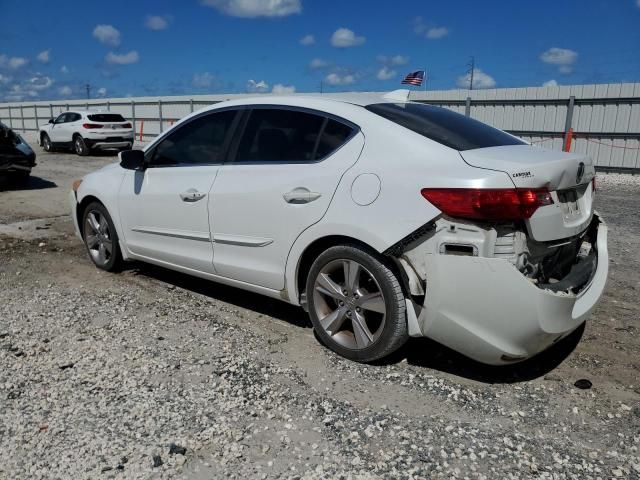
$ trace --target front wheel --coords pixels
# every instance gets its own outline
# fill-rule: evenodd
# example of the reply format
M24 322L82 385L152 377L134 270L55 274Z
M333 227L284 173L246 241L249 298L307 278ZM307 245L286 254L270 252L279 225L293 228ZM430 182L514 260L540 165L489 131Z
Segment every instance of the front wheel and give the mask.
M117 234L112 220L107 210L101 203L93 202L86 207L83 216L83 226L82 230L84 242L90 257L94 264L99 268L108 271L117 271L121 264L122 260Z
M77 135L74 140L74 148L76 153L80 156L85 156L89 155L90 151L83 138L79 135Z
M48 135L44 134L42 138L42 144L43 148L46 152L50 152L54 149L53 148L51 141Z
M386 265L371 254L356 246L344 245L329 248L320 255L312 265L307 280L306 291L310 317L315 331L324 344L337 353L349 359L361 362L370 362L385 357L403 345L408 337L406 318L406 307L405 298L398 280L394 274Z

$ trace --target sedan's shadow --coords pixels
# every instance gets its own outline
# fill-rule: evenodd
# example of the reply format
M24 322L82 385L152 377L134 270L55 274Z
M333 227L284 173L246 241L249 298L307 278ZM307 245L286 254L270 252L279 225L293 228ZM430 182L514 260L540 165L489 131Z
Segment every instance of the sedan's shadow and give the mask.
M133 262L126 268L135 274L148 276L174 286L178 287L227 303L287 322L292 325L303 328L310 328L311 324L306 313L300 308L278 300L230 286L185 274L142 262Z
M377 363L377 365L397 364L406 359L408 364L435 370L484 383L495 384L524 382L544 376L561 364L573 351L579 342L584 332L584 324L570 335L535 357L515 364L503 366L491 366L477 362L427 338L412 338L401 349ZM278 300L232 287L173 271L146 263L133 262L126 269L137 275L144 275L178 287L270 317L278 319L300 328L311 328L311 324L306 313L302 309Z
M553 370L568 358L575 349L581 339L585 329L584 323L571 334L541 353L527 360L509 365L495 366L484 364L473 360L432 340L425 338L411 338L406 345L397 352L389 357L385 363L394 363L406 359L409 364L437 370L480 382L493 384L516 383L532 380L544 376Z
M35 176L30 176L26 181L20 182L14 181L13 179L2 176L0 179L0 191L23 191L53 188L57 187L57 184L51 181Z

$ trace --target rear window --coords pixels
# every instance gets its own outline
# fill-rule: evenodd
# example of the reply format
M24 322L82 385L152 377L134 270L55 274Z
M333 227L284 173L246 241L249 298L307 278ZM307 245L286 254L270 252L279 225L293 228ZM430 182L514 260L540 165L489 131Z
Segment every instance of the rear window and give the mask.
M416 103L395 104L391 103L382 103L365 106L366 109L406 128L446 146L460 151L497 146L526 144L526 143L500 130L473 119L444 108Z
M88 119L92 121L99 122L124 122L126 121L121 114L104 113L106 114L94 114L88 115Z

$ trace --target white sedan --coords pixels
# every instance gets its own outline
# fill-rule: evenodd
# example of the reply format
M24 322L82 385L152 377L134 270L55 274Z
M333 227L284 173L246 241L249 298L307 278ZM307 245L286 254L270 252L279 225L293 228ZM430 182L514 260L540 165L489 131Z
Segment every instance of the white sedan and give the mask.
M411 336L427 336L478 361L493 364L516 362L535 355L575 330L586 320L604 291L608 268L606 227L593 209L595 169L589 157L536 148L507 133L446 109L407 101L405 93L394 92L385 96L294 96L250 98L219 103L184 118L145 148L120 153L120 164L112 164L75 182L70 196L76 228L96 266L112 272L125 260L143 261L280 299L305 308L322 343L351 360L370 362L392 353Z

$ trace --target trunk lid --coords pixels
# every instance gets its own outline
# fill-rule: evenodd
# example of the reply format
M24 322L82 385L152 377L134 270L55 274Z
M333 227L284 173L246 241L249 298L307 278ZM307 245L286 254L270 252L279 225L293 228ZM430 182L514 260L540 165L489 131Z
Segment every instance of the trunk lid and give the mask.
M529 233L536 241L554 241L578 235L586 229L590 222L593 214L593 187L592 180L596 174L593 162L587 155L549 150L529 145L510 145L463 151L459 152L465 162L473 167L500 171L507 173L517 188L548 188L555 203L539 208L526 222Z

